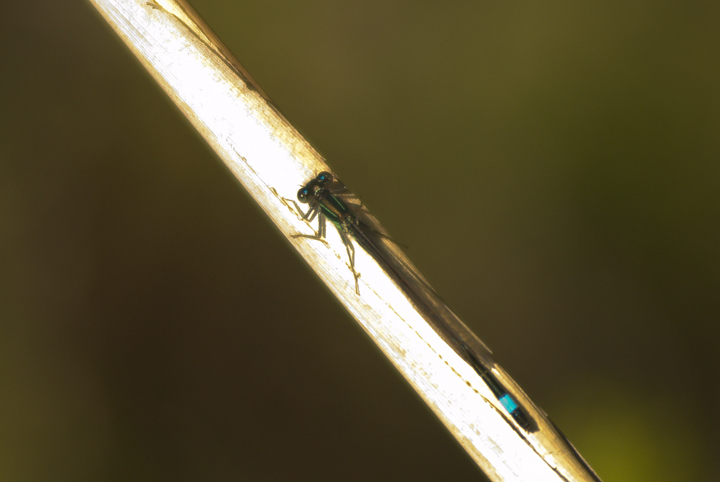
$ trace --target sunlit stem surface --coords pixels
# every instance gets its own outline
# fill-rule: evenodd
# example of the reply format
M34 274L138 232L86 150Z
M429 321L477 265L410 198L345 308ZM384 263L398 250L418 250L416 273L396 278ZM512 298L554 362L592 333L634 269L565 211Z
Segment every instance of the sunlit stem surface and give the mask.
M499 366L494 365L489 353L485 359L494 376L528 412L539 428L530 434L512 421L488 384L447 339L438 333L373 257L356 247L355 268L360 275L356 280L348 264L347 250L336 230L328 228L324 243L298 235L316 235L317 226L306 221L294 204L298 189L321 171L332 171L322 158L284 118L240 65L186 2L175 0L90 0L292 244L345 306L489 477L495 481L541 481L596 480L540 412ZM472 334L462 333L459 338L470 339ZM458 331L466 329L458 322ZM405 256L398 250L395 256Z

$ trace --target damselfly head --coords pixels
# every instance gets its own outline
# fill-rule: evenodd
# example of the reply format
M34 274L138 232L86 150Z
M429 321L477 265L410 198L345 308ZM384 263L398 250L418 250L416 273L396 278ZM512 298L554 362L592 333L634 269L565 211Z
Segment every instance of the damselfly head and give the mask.
M311 196L312 196L326 184L333 180L333 176L328 172L324 171L319 173L316 177L303 186L298 192L297 197L300 202L304 203L308 203Z

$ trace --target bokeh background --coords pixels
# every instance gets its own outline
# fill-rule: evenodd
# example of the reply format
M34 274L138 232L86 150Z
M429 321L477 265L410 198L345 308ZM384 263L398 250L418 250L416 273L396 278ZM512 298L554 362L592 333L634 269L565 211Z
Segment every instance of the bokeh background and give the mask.
M605 481L712 481L720 478L720 357L720 4L711 1L613 0L604 2L424 1L191 1L268 94L398 240L410 246L410 256L455 311L490 346L501 363L564 431ZM284 240L87 1L6 1L0 20L1 91L0 136L0 481L391 481L484 480L479 470Z

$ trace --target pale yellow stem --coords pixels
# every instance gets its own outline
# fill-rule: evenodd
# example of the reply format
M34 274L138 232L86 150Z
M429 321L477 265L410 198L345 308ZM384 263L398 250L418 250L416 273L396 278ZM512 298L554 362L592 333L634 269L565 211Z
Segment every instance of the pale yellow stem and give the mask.
M482 378L468 361L438 333L379 264L361 249L356 249L357 270L360 274L358 295L345 247L334 229L328 229L326 243L292 237L299 233L312 234L315 227L304 221L293 203L299 188L321 171L331 171L322 158L287 121L189 5L181 0L90 0L297 250L307 261L490 478L495 481L597 481L543 415L499 366L490 357L486 360L493 374L515 397L537 424L538 430L529 432L518 427ZM471 335L459 321L453 325L459 339L472 339Z

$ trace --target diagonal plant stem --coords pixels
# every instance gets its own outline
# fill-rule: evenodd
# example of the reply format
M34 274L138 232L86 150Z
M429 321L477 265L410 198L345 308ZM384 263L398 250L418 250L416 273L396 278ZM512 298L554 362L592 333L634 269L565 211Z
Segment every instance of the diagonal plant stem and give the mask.
M295 203L298 187L306 184L321 171L332 171L302 136L295 130L185 0L90 0L288 239L410 383L492 481L599 481L562 435L493 359L489 351L433 293L418 274L412 291L403 287L403 278L377 260L362 242L348 248L346 231L329 229L323 242L317 242L318 227L308 221ZM414 272L411 264L400 250L387 247L400 271ZM352 265L347 261L352 249Z

